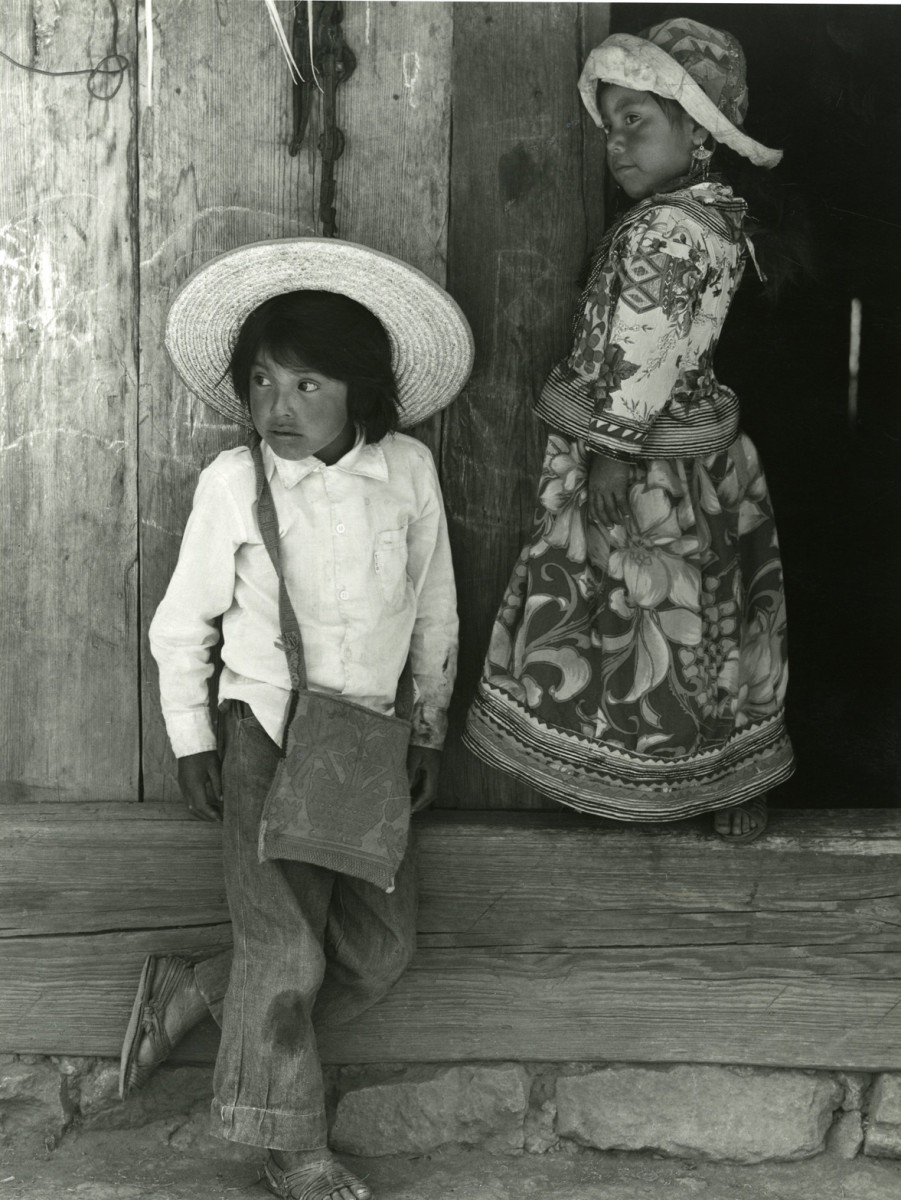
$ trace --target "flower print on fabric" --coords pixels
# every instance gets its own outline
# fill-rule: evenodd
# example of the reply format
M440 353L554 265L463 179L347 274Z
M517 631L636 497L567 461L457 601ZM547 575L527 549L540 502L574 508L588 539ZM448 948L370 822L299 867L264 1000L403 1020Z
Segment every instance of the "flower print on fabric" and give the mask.
M792 754L782 723L787 673L782 572L768 492L754 445L743 435L727 450L701 458L634 463L629 478L630 520L608 529L586 521L588 452L584 443L552 434L542 470L536 532L517 562L494 627L481 682L464 737L477 753L570 806L621 819L667 819L726 805L732 798L763 790L792 772Z
M585 503L587 495L587 471L584 453L561 436L551 434L549 440L538 491L539 499L543 512L539 522L538 539L532 550L532 554L541 554L548 545L565 550L570 561L581 562L585 557L585 523L579 510Z
M670 403L673 396L689 391L688 372L697 373L701 354L708 349L710 330L706 321L699 319L711 264L700 228L684 220L678 210L657 209L646 222L637 222L629 231L618 268L616 301L610 318L606 355L622 356L631 368L604 387L600 378L595 386L595 415L609 425L623 419L636 431L629 444L639 449L644 435L659 413Z
M602 243L579 303L571 353L551 371L535 410L555 430L586 441L589 447L624 459L697 456L730 446L737 434L738 407L735 395L715 378L712 358L732 297L742 277L746 252L742 230L745 206L723 185L708 183L644 201L633 209Z
M630 488L630 519L610 530L593 525L589 537L592 564L613 582L622 581L623 587L613 586L608 599L610 611L628 626L621 633L605 633L600 642L606 657L602 673L609 680L625 674L631 685L622 699L625 704L640 700L661 683L671 669L673 647L698 645L701 637L700 599L700 569L691 561L698 551L698 538L680 524L678 498L660 487L650 487L643 481ZM615 689L611 687L609 703L616 703Z
M793 757L784 722L787 663L782 568L769 496L755 448L738 430L738 400L716 380L713 364L716 342L744 267L744 202L711 181L636 204L600 245L576 313L571 354L553 368L534 408L551 429L539 490L540 507L533 536L517 562L492 632L490 647L463 739L478 756L570 807L615 819L658 821L722 808L765 792L792 774ZM610 529L587 520L587 463L594 451L629 462L629 519Z

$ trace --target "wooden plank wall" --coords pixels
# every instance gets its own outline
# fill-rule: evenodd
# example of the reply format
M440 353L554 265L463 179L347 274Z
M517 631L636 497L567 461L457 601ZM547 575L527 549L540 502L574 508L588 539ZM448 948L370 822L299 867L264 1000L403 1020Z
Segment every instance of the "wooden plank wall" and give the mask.
M172 572L198 472L241 434L195 401L175 379L163 347L164 316L175 289L196 265L231 247L257 239L316 233L319 172L316 120L299 158L289 158L291 85L262 4L195 5L161 0L154 7L153 92L147 90L148 45L137 10L117 30L118 48L134 60L117 97L109 103L89 98L85 78L48 78L1 65L8 130L0 148L5 324L1 501L6 552L0 590L0 623L6 685L0 707L1 799L170 800L178 798L145 631ZM544 802L479 764L459 748L457 735L478 671L496 605L531 518L542 439L528 406L549 365L565 348L576 280L601 224L600 153L573 86L583 53L607 31L607 4L349 3L345 31L361 65L339 94L339 121L347 133L347 151L338 168L339 235L404 257L455 293L474 326L480 353L471 386L455 407L416 432L434 449L447 498L458 575L462 633L460 678L441 801L448 807L532 807ZM88 0L65 6L16 0L0 17L4 44L21 59L51 69L81 68L113 49L113 12Z
M550 367L566 351L578 278L601 229L601 161L599 140L582 107L575 85L586 50L604 39L609 5L460 3L454 6L453 132L448 286L472 324L478 351L471 384L444 418L441 473L455 557L461 620L460 668L442 780L442 805L457 808L530 808L555 806L520 784L483 765L459 745L458 734L481 667L493 619L517 556L531 528L544 438L529 409Z
M161 82L152 109L141 100L141 518L142 607L145 640L142 658L144 797L153 801L177 799L174 766L159 710L156 668L146 646L146 628L170 578L198 473L220 450L243 440L240 431L216 418L176 380L162 348L165 314L175 289L196 266L234 246L266 238L316 235L320 164L315 121L299 158L289 158L291 99L289 76L262 4L186 5L171 0L154 5ZM440 283L445 283L450 114L451 5L442 3L366 4L348 4L345 35L360 59L359 71L339 90L339 125L347 132L347 148L338 168L338 235L405 258ZM281 5L287 24L292 5Z
M479 1059L685 1061L876 1070L901 1069L901 963L896 934L901 915L901 838L892 815L832 813L779 813L766 840L735 853L699 821L640 830L566 814L430 814L417 820L421 898L418 951L411 968L386 1000L351 1026L321 1032L322 1053L331 1062L428 1061ZM114 1055L120 1045L141 960L150 950L204 956L230 942L219 861L219 831L165 805L75 807L79 815L31 807L10 810L0 832L0 1050ZM218 1037L210 1023L180 1049L180 1060L209 1061ZM110 851L100 870L90 870L98 826ZM58 904L46 905L46 877L53 870ZM147 876L148 849L167 870Z
M90 97L85 76L53 77L35 74L0 59L0 346L0 664L0 804L28 800L117 800L137 797L139 726L137 679L136 475L133 85L132 71L110 102ZM88 0L11 0L0 7L0 46L21 63L51 71L83 70L113 51L115 7ZM133 29L118 27L118 49L133 56Z

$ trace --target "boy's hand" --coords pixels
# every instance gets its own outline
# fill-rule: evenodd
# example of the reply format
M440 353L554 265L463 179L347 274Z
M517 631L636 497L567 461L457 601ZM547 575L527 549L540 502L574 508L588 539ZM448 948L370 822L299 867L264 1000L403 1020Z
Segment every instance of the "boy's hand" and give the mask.
M629 463L620 461L595 452L590 463L588 491L589 518L595 522L609 527L623 523L629 515L628 492L628 484L631 467Z
M410 745L407 757L407 768L411 794L411 811L415 813L421 811L431 805L437 796L441 757L441 751L432 748Z
M222 792L220 762L217 751L207 751L178 758L178 782L189 811L196 818L211 821L222 821Z

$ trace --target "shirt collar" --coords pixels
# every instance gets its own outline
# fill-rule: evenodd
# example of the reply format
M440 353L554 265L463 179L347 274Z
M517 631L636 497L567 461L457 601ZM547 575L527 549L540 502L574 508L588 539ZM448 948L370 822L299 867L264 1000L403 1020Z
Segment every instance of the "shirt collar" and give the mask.
M350 450L334 464L327 466L314 455L298 460L285 459L276 455L266 441L262 440L262 454L267 480L271 481L274 474L278 475L281 485L287 489L292 488L309 474L318 471L341 471L384 481L389 477L388 465L384 452L378 443L366 443L362 429L358 427L356 441Z

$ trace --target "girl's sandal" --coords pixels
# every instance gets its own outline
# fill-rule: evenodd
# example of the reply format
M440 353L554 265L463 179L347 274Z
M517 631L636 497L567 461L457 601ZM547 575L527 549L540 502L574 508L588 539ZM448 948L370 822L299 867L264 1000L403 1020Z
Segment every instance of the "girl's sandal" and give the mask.
M158 957L151 955L144 962L135 999L123 1043L120 1059L119 1088L120 1098L124 1100L133 1092L141 1088L161 1063L167 1059L172 1050L172 1044L163 1024L166 1006L181 986L187 973L191 971L190 965L178 957ZM140 1063L136 1060L144 1036L150 1040L153 1056L150 1062Z
M330 1158L287 1171L282 1170L270 1155L265 1166L264 1181L269 1191L282 1200L336 1200L343 1188L359 1200L372 1200L372 1190L335 1160Z
M759 795L742 803L720 811L724 813L741 812L747 815L754 823L750 830L742 834L723 833L715 827L715 831L721 839L726 842L735 844L752 842L761 836L767 827L768 813L766 795Z

